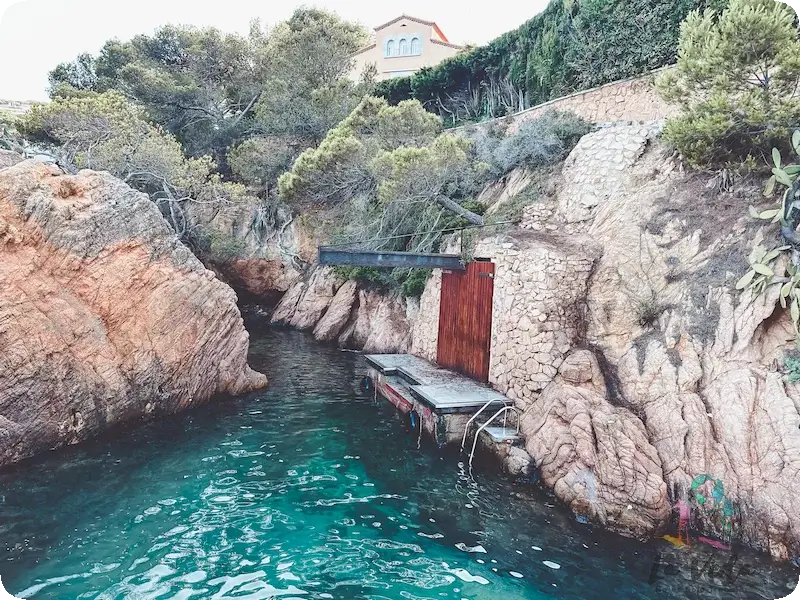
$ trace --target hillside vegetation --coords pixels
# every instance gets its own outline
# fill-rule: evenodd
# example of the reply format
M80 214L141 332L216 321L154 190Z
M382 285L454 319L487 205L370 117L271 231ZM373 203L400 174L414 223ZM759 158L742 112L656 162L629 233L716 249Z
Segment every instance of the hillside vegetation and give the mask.
M419 100L429 110L436 112L450 125L508 114L577 91L644 73L675 61L681 23L692 10L709 8L720 10L727 5L727 0L552 0L545 10L520 26L483 46L467 50L435 67L422 70L411 77L387 80L378 84L377 93L393 103L412 98Z

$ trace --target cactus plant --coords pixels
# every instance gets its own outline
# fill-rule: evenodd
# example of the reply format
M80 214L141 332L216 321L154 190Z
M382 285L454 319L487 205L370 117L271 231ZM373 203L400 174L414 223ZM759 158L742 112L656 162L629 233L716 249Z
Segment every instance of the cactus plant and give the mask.
M751 206L749 210L751 217L780 224L782 235L787 244L770 250L760 245L755 246L747 260L750 267L746 274L735 284L738 290L751 290L757 295L764 293L769 286L780 285L779 302L784 309L789 309L796 333L800 337L800 243L796 230L800 217L799 181L800 165L794 164L784 164L779 150L773 147L772 156L773 165L772 175L766 182L764 193L765 197L772 197L778 184L786 188L779 201L779 207L765 210L758 210ZM795 130L792 136L791 146L795 154L800 155L800 130Z

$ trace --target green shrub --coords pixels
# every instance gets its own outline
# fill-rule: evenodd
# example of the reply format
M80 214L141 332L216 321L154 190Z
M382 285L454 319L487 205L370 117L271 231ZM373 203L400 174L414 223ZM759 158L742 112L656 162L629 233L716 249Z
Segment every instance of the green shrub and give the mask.
M567 61L573 71L575 87L581 89L591 88L663 66L674 61L681 23L690 12L703 4L693 0L675 0L669 1L637 0L614 1L604 0L582 0L572 24L573 38L567 48Z
M569 112L551 110L546 112L538 118L523 122L516 132L506 137L504 130L481 128L477 128L467 134L473 141L473 151L476 159L489 165L489 172L492 177L498 178L519 167L533 168L550 165L566 157L582 136L589 132L590 127L584 120Z
M548 165L565 158L580 138L590 130L587 123L572 113L553 111L548 111L538 118L524 122L516 132L501 141L495 153L494 162L504 174L522 166L535 167Z
M360 267L336 266L332 270L340 278L359 282L385 291L398 290L406 297L419 297L424 290L427 281L432 271L428 269L405 269L397 268L391 269L371 267Z
M408 82L379 83L378 94L395 104L404 99L417 99L451 125L497 116L535 105L571 92L638 75L675 61L680 24L691 10L710 6L720 9L728 0L556 0L552 0L545 10L514 30L506 33L484 46L464 51L432 68L425 68L413 75ZM465 110L464 103L474 104L480 110L477 116L474 109Z
M752 155L763 161L774 146L786 152L792 128L800 122L800 98L797 92L797 82L800 77L800 47L794 11L785 4L771 0L732 0L729 8L719 15L713 10L691 13L681 28L677 68L664 73L657 79L657 87L665 99L681 106L681 114L667 123L664 133L665 140L674 145L688 162L696 166L738 163Z
M800 207L796 200L800 186L800 164L784 164L780 151L774 147L772 154L773 174L766 183L764 194L768 197L772 196L777 186L783 191L776 205L766 210L750 207L749 211L752 218L771 222L780 233L782 245L771 248L756 244L747 258L749 269L736 284L737 289L749 292L754 296L764 294L769 287L780 286L778 297L781 307L789 311L796 335L800 338L800 260L796 249L800 244L800 237L797 232L800 221ZM800 130L795 130L790 142L795 157L800 157Z
M217 231L211 231L196 229L190 237L189 242L195 251L202 256L212 261L224 262L236 259L244 255L246 251L246 243L241 239L229 234Z
M800 356L797 352L788 354L784 357L783 364L786 381L790 383L796 383L800 382Z
M397 287L397 282L392 276L392 269L359 266L355 267L345 266L336 266L332 268L336 275L343 279L357 281L361 283L365 283L383 290L393 289Z
M423 292L428 279L433 271L427 269L411 269L408 275L402 283L402 292L405 297L417 297L421 296Z
M390 105L396 105L405 100L412 99L411 77L399 77L384 80L376 84L373 93L376 96L384 98Z

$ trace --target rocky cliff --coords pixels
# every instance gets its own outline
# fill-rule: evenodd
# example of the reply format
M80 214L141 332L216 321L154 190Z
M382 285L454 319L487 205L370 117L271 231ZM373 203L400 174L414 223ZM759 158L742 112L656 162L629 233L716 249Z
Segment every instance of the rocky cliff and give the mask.
M304 266L316 258L316 244L309 237L305 229L299 226L286 206L274 200L266 201L252 195L226 203L191 203L184 207L188 220L196 234L200 255L209 267L239 292L243 299L274 306L293 285L300 280Z
M4 155L0 171L0 467L51 448L80 441L113 426L145 416L174 412L223 394L240 394L266 385L266 378L247 366L248 338L232 290L217 279L175 237L152 202L108 174L84 171L75 176L63 175L57 168L34 161L17 162Z
M789 382L782 370L783 358L795 348L792 326L773 294L759 299L734 291L752 245L773 233L747 216L747 205L760 203L760 177L741 177L733 186L711 175L688 172L659 142L660 123L607 126L584 136L549 184L550 192L526 209L520 227L479 240L474 255L496 263L490 372L490 384L513 399L524 412L522 426L527 450L538 466L543 480L578 516L625 534L643 537L665 530L678 500L692 505L694 524L707 534L738 539L782 559L800 557L800 385ZM274 315L274 322L311 331L318 339L373 352L411 352L435 361L441 274L432 275L420 300L391 298L338 280L319 266L291 285ZM531 179L516 172L481 196L488 202L505 202L524 192Z
M784 356L794 349L794 333L774 294L759 299L732 289L744 270L750 247L768 233L747 216L747 205L760 203L760 179L741 179L730 190L708 175L683 172L679 163L659 145L658 128L633 125L602 129L586 136L569 156L560 175L555 197L527 208L521 231L482 240L475 254L493 259L497 266L491 381L524 409L523 427L529 452L541 467L543 478L575 512L617 530L638 534L659 532L668 521L672 504L683 499L693 506L697 526L708 533L737 538L784 560L800 555L800 390L781 373Z
M278 304L272 316L273 325L289 326L300 330L311 331L316 339L323 342L337 343L341 347L360 350L369 353L404 353L411 349L411 328L419 312L418 303L413 299L407 299L365 288L353 281L344 282L335 276L329 268L316 267L310 270L308 275L293 285Z

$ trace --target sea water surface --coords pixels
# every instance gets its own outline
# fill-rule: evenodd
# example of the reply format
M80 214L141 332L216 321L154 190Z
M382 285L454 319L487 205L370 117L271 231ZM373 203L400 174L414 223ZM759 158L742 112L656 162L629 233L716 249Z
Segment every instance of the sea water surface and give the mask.
M268 391L195 409L183 415L117 431L101 440L48 454L0 474L0 576L6 589L19 597L45 600L322 599L500 599L548 599L775 598L785 596L797 585L798 571L747 552L724 553L703 546L680 550L662 541L640 544L579 524L549 495L531 485L514 485L487 469L470 479L457 456L443 455L408 434L391 406L360 394L361 357L319 345L300 333L253 328L251 364L271 377Z

